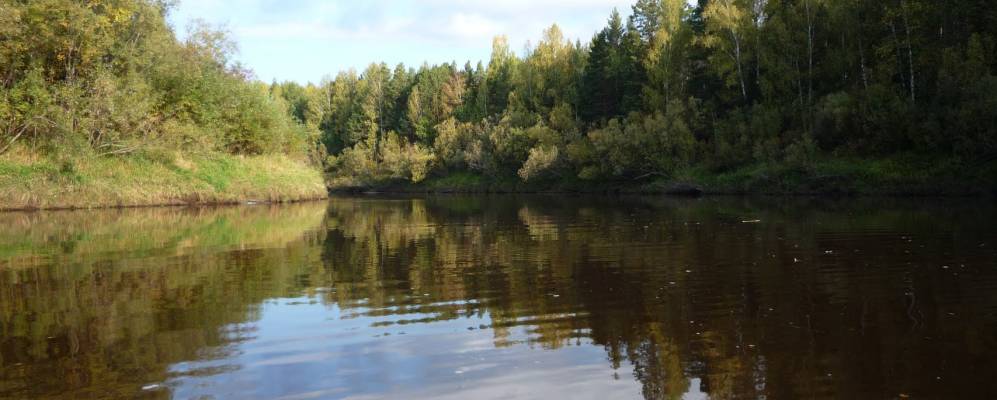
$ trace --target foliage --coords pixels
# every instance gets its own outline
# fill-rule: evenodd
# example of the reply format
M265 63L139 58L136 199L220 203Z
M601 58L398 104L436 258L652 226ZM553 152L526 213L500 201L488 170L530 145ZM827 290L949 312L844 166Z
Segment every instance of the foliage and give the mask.
M383 79L395 89L389 102L403 112L380 110L377 118L401 137L432 151L438 159L433 168L441 175L470 171L496 177L583 179L603 181L674 177L688 170L707 170L719 174L756 165L780 165L797 171L812 171L822 157L883 157L910 151L960 159L972 166L995 157L996 89L994 9L972 0L949 6L921 0L880 3L866 0L713 0L691 6L681 0L637 0L629 19L615 12L586 45L568 42L556 24L543 32L541 40L521 54L513 53L504 37L495 38L489 64L421 66L417 71L400 67ZM365 80L374 79L369 70L359 77L343 74L321 88L335 98L341 93L358 93L323 117L339 129L322 129L329 152L337 153L372 134L349 122L373 117L363 112ZM356 165L339 173L363 175L369 166Z
M436 159L436 155L427 148L419 144L414 144L393 132L389 132L385 139L374 147L366 143L361 143L347 149L338 156L330 157L329 163L335 175L349 175L342 178L353 178L363 183L368 183L386 180L405 180L418 183L426 178L432 165ZM342 173L349 170L349 174Z
M153 0L99 0L83 2L60 0L41 0L26 2L5 2L0 9L0 154L18 144L51 154L108 156L130 154L163 144L187 151L217 151L248 155L281 153L299 157L315 151L311 144L317 140L316 110L304 110L300 100L290 103L250 79L249 72L231 61L236 47L225 33L197 23L183 42L177 39L166 22L171 3Z
M149 0L37 1L0 4L0 154L20 145L65 156L133 154L143 149L162 147L184 151L221 151L234 154L287 154L324 165L334 176L365 181L412 179L466 172L503 180L510 177L637 181L653 177L673 177L685 170L706 170L719 174L760 164L808 170L821 158L882 157L911 152L959 160L969 168L997 157L996 9L978 0L960 0L952 4L915 0L880 2L868 0L712 0L690 5L684 0L637 0L628 19L615 11L587 44L567 39L556 24L545 30L537 43L516 54L504 36L495 38L488 63L423 65L418 68L373 63L361 72L347 71L317 84L255 82L248 71L232 62L235 46L224 33L199 24L180 42L165 22L170 2Z
M547 146L541 145L530 149L528 158L518 172L518 175L525 181L529 181L548 173L552 170L559 159L559 149L555 146Z

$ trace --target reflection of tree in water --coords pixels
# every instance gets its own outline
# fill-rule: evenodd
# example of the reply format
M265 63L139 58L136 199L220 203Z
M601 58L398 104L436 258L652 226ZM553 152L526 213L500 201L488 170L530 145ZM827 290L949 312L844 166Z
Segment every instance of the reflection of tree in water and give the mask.
M371 200L335 199L330 204L324 259L336 287L334 301L361 314L397 317L387 323L417 323L489 314L497 347L521 341L551 349L587 341L604 346L614 367L630 362L647 398L680 398L695 381L714 398L887 397L907 393L951 393L951 383L940 385L925 367L949 363L976 362L993 372L995 365L979 356L993 353L995 339L979 332L993 324L995 272L978 270L976 278L955 278L939 283L937 274L923 267L957 256L982 267L994 256L975 247L980 240L992 238L974 210L939 208L924 212L900 203L888 208L853 201L849 206L786 201L758 205L746 200L572 200L563 198L441 197L425 199ZM911 333L904 292L916 292L920 328ZM985 379L953 376L981 388L994 385ZM952 309L967 316L953 321L943 317ZM902 238L913 234L923 239L916 247ZM974 293L975 304L963 303L959 294ZM743 223L760 218L763 224Z
M254 334L224 327L255 320L259 305L266 299L287 295L306 286L299 277L315 275L320 238L313 233L322 223L324 204L305 204L275 208L165 209L0 215L6 250L0 262L0 398L44 398L48 396L78 398L135 398L144 384L166 381L170 364L203 357L205 349L220 349L216 357L224 358L225 346L236 336ZM150 393L164 397L167 392Z
M994 397L995 351L997 272L993 270L993 232L994 209L858 202L816 204L804 201L597 199L505 196L410 199L334 199L328 203L266 208L179 209L0 215L0 311L0 397L135 397L144 383L168 381L173 363L210 357L225 361L239 341L251 339L261 305L269 299L310 295L341 308L347 316L376 316L380 327L487 316L496 346L526 345L552 349L591 344L603 347L612 366L630 365L647 398L676 398L700 388L715 398L889 398L903 393L918 397Z

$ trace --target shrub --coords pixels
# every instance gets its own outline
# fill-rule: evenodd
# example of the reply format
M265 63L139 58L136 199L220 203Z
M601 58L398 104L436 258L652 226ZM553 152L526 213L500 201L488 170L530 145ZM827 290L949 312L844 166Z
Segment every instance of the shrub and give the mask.
M541 145L533 148L529 151L529 157L523 165L518 171L518 174L525 182L548 174L553 170L559 159L559 149L555 146L545 146Z

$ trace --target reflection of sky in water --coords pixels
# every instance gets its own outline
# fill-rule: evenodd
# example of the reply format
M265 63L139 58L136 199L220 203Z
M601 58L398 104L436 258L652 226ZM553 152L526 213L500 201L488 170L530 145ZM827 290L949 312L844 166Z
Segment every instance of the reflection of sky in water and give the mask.
M334 199L324 203L261 208L171 209L0 215L0 306L0 398L358 398L646 398L650 399L803 398L997 398L995 322L997 311L997 278L993 205L962 207L919 202L886 207L880 203L749 203L744 199L671 199L444 197L421 200Z
M352 310L345 312L336 305L325 305L308 298L270 300L262 306L259 321L228 327L233 342L214 357L204 361L179 363L170 368L174 379L168 383L177 399L197 397L306 399L313 398L430 398L434 399L497 398L559 398L570 392L572 398L641 398L640 384L633 379L632 367L626 363L616 371L607 363L605 350L586 340L554 350L541 351L538 347L525 344L530 326L521 326L511 331L508 340L519 344L503 347L494 346L496 338L491 329L477 327L491 325L488 313L428 323L382 325L400 316L371 317L358 315ZM407 320L434 317L429 314L410 314L403 317Z

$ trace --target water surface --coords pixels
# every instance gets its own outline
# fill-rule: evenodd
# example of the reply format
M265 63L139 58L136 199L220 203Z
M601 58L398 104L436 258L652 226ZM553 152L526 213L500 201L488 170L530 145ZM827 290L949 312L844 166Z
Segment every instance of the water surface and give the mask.
M295 205L0 214L0 398L229 398L242 399L379 398L668 399L997 398L997 208L985 202L968 200L663 199L659 198L496 196L358 197Z

